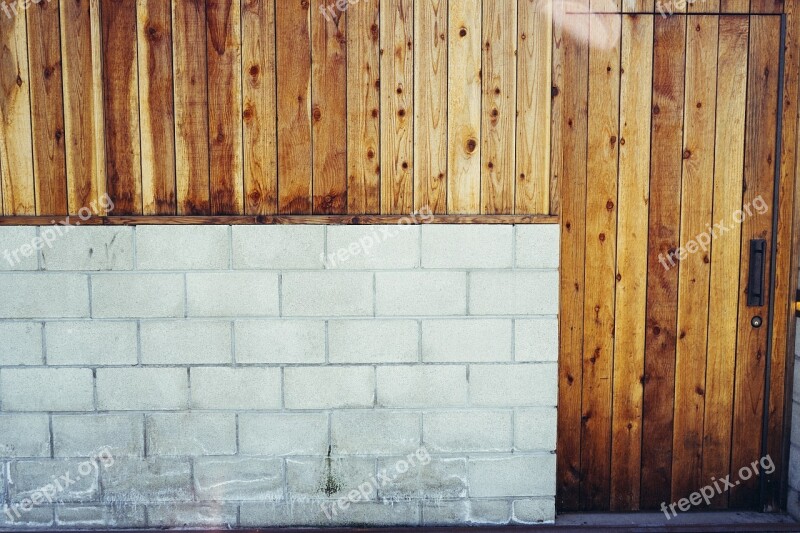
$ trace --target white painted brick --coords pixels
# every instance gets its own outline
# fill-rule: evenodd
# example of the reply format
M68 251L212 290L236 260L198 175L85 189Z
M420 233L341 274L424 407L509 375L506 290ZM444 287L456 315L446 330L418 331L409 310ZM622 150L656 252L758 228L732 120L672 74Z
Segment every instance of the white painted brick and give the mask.
M85 411L94 409L93 394L93 378L91 369L44 369L40 368L12 369L0 369L0 401L4 411Z
M796 490L800 490L800 448L794 445L790 445L789 454L788 477L789 485Z
M290 500L306 498L315 499L335 499L348 495L350 491L358 489L359 485L370 481L375 475L375 460L371 458L355 457L333 458L286 458L286 482ZM374 489L371 495L364 499L374 500L376 495Z
M55 506L56 526L61 528L84 529L113 528L146 528L145 507L128 503L109 506L68 504Z
M791 433L790 440L793 444L800 445L800 406L797 402L793 401L791 404Z
M541 407L543 408L520 409L515 412L515 448L524 451L556 451L557 410L551 407Z
M0 322L0 366L33 365L39 365L43 363L42 348L42 324L38 322Z
M140 504L169 501L185 502L193 499L191 472L191 465L189 461L176 458L164 458L128 459L123 458L115 460L113 465L102 471L104 503L118 505L128 502Z
M555 520L555 498L537 498L533 499L515 500L513 503L513 522L521 524L553 523Z
M191 413L161 413L148 415L146 419L148 456L160 456L230 455L236 453L236 422L234 413L211 413L193 412Z
M176 502L167 504L147 505L148 524L150 528L214 528L220 530L232 530L236 528L237 520L237 505L223 502Z
M450 406L465 406L467 399L467 389L466 368L462 366L426 365L416 366L390 366L377 368L377 379L378 405L384 407L415 408Z
M301 499L296 501L284 502L241 502L240 507L240 527L257 527L262 528L266 526L273 527L318 527L330 524L322 510L319 502L305 501Z
M558 224L530 224L516 226L516 268L545 269L558 269L560 254L560 228Z
M200 225L184 226L156 226L145 225L136 227L136 269L141 270L227 270L229 266L229 239L227 226Z
M489 271L470 273L469 313L476 315L558 315L558 299L559 279L557 271Z
M555 454L546 455L479 458L472 458L469 462L469 484L471 497L511 497L534 496L555 496L556 475Z
M3 296L0 300L0 318L81 318L89 316L88 282L86 276L81 274L41 273L0 273L0 292Z
M559 325L557 317L543 317L531 319L516 319L515 324L515 360L522 362L537 362L550 361L554 362L558 360Z
M141 326L141 360L143 364L165 364L186 365L224 363L232 363L231 332L231 322L201 320L195 321L179 320L181 321L142 321Z
M49 420L47 415L31 414L16 414L12 415L0 415L0 457L50 457L50 439ZM0 483L0 494L2 494L2 483Z
M17 271L38 270L38 253L35 246L42 247L43 243L39 241L34 241L37 237L37 227L23 227L4 227L0 228L0 262L0 271Z
M197 499L214 501L243 500L272 501L283 498L283 468L280 458L240 458L202 458L196 459L194 464L195 492Z
M269 226L244 226L234 225L232 229L233 268L238 269L323 269L323 264L320 258L324 251L324 226L319 225Z
M375 455L407 453L417 450L420 445L420 415L416 413L379 410L352 410L332 413L331 424L331 442L333 454L371 454Z
M787 512L790 516L796 520L800 519L800 493L796 490L790 488L788 489L787 506Z
M79 472L86 472L86 466L81 467L83 460L39 459L11 462L9 469L9 484L8 488L9 498L12 502L19 502L31 498L34 493L41 493L43 488L53 483L53 478L58 479L68 474L73 483L68 486L62 482L62 490L56 490L52 501L59 502L75 503L97 501L99 497L99 484L97 463L92 464L89 472L85 475Z
M445 411L425 413L423 418L424 436L424 444L430 452L471 452L475 451L512 452L512 415L510 411Z
M239 436L240 454L247 455L277 456L282 455L325 455L328 450L328 415L324 413L241 413L239 417Z
M52 420L54 453L56 457L90 457L95 455L101 450L108 448L112 457L140 456L144 454L143 424L142 415L104 415L54 415Z
M553 363L537 364L491 365L470 365L470 398L472 405L477 406L514 407L531 406L555 406L557 401L557 364Z
M188 378L186 369L178 368L132 368L104 369L97 369L97 387L98 409L103 410L165 410L186 409L188 405Z
M279 312L279 274L270 272L247 273L241 272L231 272L227 273L191 273L187 275L188 316L221 317L254 316L277 316Z
M192 369L191 373L192 393L192 408L199 409L277 409L281 407L281 383L280 368L235 368L205 367Z
M378 272L376 276L376 314L386 316L452 315L466 315L466 274L457 272Z
M67 322L48 322L45 326L45 332L47 351L47 363L53 365L104 365L137 364L137 333L136 322L96 321L69 321Z
M467 481L466 460L462 458L432 458L421 453L424 463L415 453L405 457L383 458L378 460L378 472L385 472L392 481L380 487L379 492L380 497L389 501L400 500L437 500L457 498L463 498L467 496Z
M327 243L326 267L334 269L410 269L419 267L419 245L420 231L418 226L400 225L363 225L359 226L328 226Z
M331 363L357 363L414 362L418 361L419 343L419 328L417 322L412 320L342 320L344 321L329 321L329 357Z
M92 276L92 311L94 317L105 318L127 318L184 317L184 276L180 274L151 274L104 274Z
M240 320L235 323L236 362L244 364L319 363L325 362L325 322L321 320Z
M427 320L422 322L422 359L427 362L477 362L510 361L512 357L512 321L508 319L449 319L445 320Z
M53 508L50 506L45 506L33 507L30 511L26 512L22 511L18 504L10 505L12 520L4 512L0 514L0 530L9 529L13 531L17 531L21 528L40 529L52 527L54 522L53 517ZM0 484L1 489L3 484Z
M353 367L297 367L285 368L285 407L289 409L315 409L336 408L373 407L375 382L374 371L372 367Z
M57 236L55 230L44 227L40 229L40 236L44 237L47 231L52 241L52 247L46 245L42 249L42 269L52 271L64 270L79 271L133 270L133 227L107 227L85 226L71 228L61 236Z
M422 268L508 268L512 267L513 241L513 226L507 225L446 225L426 225L422 226Z
M282 280L283 314L287 316L371 316L373 312L373 274L364 272L289 272L284 274Z
M510 503L505 500L465 500L455 501L429 501L423 502L423 513L424 525L429 527L444 526L473 526L504 525L510 521Z
M242 527L263 527L266 523L273 527L350 527L354 524L363 524L377 527L386 526L415 526L419 524L419 510L416 502L359 502L351 505L345 499L341 504L346 509L339 509L337 502L319 501L305 501L301 498L296 501L286 502L242 502L240 509L240 521ZM326 516L323 505L325 505L330 517Z

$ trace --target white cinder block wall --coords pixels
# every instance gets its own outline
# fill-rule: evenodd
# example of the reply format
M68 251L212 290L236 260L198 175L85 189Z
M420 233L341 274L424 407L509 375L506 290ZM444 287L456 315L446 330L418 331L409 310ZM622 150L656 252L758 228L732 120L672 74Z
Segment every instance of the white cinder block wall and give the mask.
M507 524L554 520L558 325L558 227L554 225L506 226L161 226L72 228L47 246L36 240L47 228L0 228L0 251L16 252L0 258L0 500L0 528L93 527ZM107 448L103 461L85 462Z

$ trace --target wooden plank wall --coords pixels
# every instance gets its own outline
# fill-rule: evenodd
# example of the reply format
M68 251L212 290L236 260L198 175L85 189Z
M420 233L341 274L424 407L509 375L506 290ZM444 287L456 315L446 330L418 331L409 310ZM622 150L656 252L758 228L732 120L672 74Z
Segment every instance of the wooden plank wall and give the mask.
M558 212L550 169L552 8L550 0L408 0L350 1L341 12L331 0L49 0L0 16L0 172L1 216L64 215L92 205L106 192L114 202L114 216L369 215L403 215L426 206L440 215L549 215Z

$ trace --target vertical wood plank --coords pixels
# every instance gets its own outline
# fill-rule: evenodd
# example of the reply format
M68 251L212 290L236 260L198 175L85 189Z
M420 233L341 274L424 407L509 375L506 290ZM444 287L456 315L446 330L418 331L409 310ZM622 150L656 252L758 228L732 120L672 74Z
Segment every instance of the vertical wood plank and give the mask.
M687 10L687 0L655 0L655 12L659 14L663 17L670 16L676 14L684 14Z
M137 0L138 31L138 57L139 105L142 169L142 193L143 215L173 215L177 213L175 182L175 116L173 100L172 27L170 3L163 0Z
M206 43L206 0L172 0L173 19L175 131L176 143L176 174L178 215L197 215L210 214L208 119L208 91Z
M35 214L35 196L32 159L30 81L28 67L27 35L24 12L14 16L0 15L0 159L3 163L0 169L3 193L3 210L6 215Z
M99 4L93 0L60 1L62 73L63 77L68 203L69 212L74 215L83 207L88 207L106 193L105 164L103 135L102 88L102 75L97 65L101 60L100 43Z
M449 19L448 122L448 214L470 214L480 212L481 174L481 44L482 10L480 0L450 0Z
M750 11L751 13L764 14L780 14L784 12L784 4L785 0L751 0Z
M413 99L414 75L414 2L410 0L382 0L381 7L381 117L381 153L382 157L381 200L381 212L385 214L400 214L413 212L414 197L414 118L415 108Z
M481 199L481 213L488 214L513 213L515 192L515 147L517 71L516 66L517 52L516 48L517 0L498 0L484 4L483 34L482 100Z
M30 96L32 105L30 110L32 126L33 148L33 174L35 178L36 215L67 215L66 158L61 59L59 13L59 1L50 1L31 6L27 11L28 57L30 68Z
M312 113L313 155L313 213L328 214L344 214L347 208L347 89L346 14L335 9L332 13L328 12L323 16L313 12L311 17L312 35Z
M623 0L623 12L652 12L654 7L654 0L627 0ZM662 0L655 0L657 2Z
M553 3L533 0L519 0L518 11L518 33L516 165L515 214L551 213L550 193L550 179L552 74L555 67L551 68L553 35Z
M578 510L581 473L580 453L581 447L581 410L583 351L586 191L587 173L586 164L587 152L588 59L589 53L587 41L573 38L570 33L558 30L553 59L559 66L559 84L554 91L558 93L560 101L559 112L553 114L555 137L553 147L553 175L557 177L566 176L570 178L559 182L561 187L561 217L560 228L561 244L560 293L559 406L558 411L557 498L559 510ZM574 15L576 29L588 31L589 17L585 15Z
M622 20L622 41L620 99L620 126L617 255L616 261L617 275L615 313L614 357L613 380L611 478L611 510L634 510L639 508L642 437L642 412L645 347L645 335L647 260L647 227L649 198L651 113L653 63L652 59L653 16L626 16Z
M380 7L378 2L362 3L348 11L347 24L347 79L348 95L347 108L348 124L347 139L348 181L347 194L348 214L374 214L380 211L381 150L380 145Z
M767 329L751 327L751 319L757 315L766 316L767 308L747 307L747 298L749 243L751 239L766 239L768 244L767 262L774 251L771 247L775 160L775 139L778 90L778 54L780 34L780 20L776 17L751 17L744 173L745 188L742 209L746 215L742 223L742 238L743 254L740 285L739 318L735 382L732 457L732 469L737 470L761 458L761 425L763 413ZM730 503L733 508L759 508L758 478L754 476L731 490ZM753 204L759 198L769 207L769 211L760 214L755 211ZM770 302L769 280L765 277L765 302Z
M721 318L737 316L739 293L730 288L738 286L741 257L741 226L737 225L712 243L707 357L702 479L723 479L730 471L731 430L735 357L730 356L736 353L737 320ZM728 219L742 205L742 166L745 142L745 115L747 87L747 64L744 60L748 53L749 20L746 16L720 17L719 36L716 125L716 156L713 198L713 219L715 223ZM712 501L712 507L721 508L727 505L727 494L719 496Z
M209 90L209 133L211 214L228 215L242 214L244 210L243 201L243 146L241 48L241 19L240 0L207 0L207 43Z
M312 162L311 109L311 76L310 8L308 0L291 0L281 4L280 8L276 7L276 46L277 94L278 177L279 213L288 214L306 214L311 213Z
M662 263L668 262L678 247L679 231L683 109L684 103L684 66L686 31L686 17L655 17L650 203L646 324L643 438L641 491L641 507L645 509L658 508L663 501L670 501L673 429L674 374L676 337L678 272L676 268L665 269Z
M687 4L687 11L690 13L718 13L720 9L720 2L725 0L702 0Z
M619 123L620 49L618 44L607 48L589 48L588 152L586 205L586 246L585 259L587 266L585 279L582 430L581 471L584 477L581 484L581 507L586 510L604 510L610 507L610 465L614 326L617 190ZM590 18L590 32L606 27L619 36L621 20L619 15L597 14Z
M415 114L414 121L414 208L419 209L426 206L435 214L447 213L447 111L448 89L448 0L415 0L414 17L414 60L415 64L414 97Z
M137 46L137 13L135 0L111 0L102 3L102 55L104 75L104 105L107 190L115 206L115 213L122 215L142 214L141 167L139 116Z
M267 215L277 213L277 152L276 107L275 28L275 0L244 0L242 7L242 36L243 94L244 154L243 158L244 174L245 213L252 215Z
M750 9L750 0L725 0L721 2L720 9L720 13L748 13Z
M719 17L707 15L692 15L687 18L686 82L684 111L683 174L681 192L681 248L689 252L676 267L678 271L678 337L676 343L676 353L672 485L672 496L688 495L706 483L702 476L703 435L704 431L706 355L708 324L711 234L707 232L712 223L717 69L716 65L719 22Z

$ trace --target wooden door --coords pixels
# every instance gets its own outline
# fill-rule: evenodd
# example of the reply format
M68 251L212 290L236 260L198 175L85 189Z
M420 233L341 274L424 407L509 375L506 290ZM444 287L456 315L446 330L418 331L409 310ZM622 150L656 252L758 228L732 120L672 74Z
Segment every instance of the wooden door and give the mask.
M782 435L766 434L765 427L765 399L771 379L767 341L770 329L770 269L773 250L775 185L778 154L779 80L782 74L782 19L773 15L719 15L571 14L555 41L554 64L563 113L557 117L560 143L553 158L562 179L562 300L558 464L558 502L560 511L659 509L716 483L720 489L694 508L764 509L778 505ZM764 269L751 279L751 253ZM761 301L752 302L760 284ZM784 415L768 409L769 418Z

